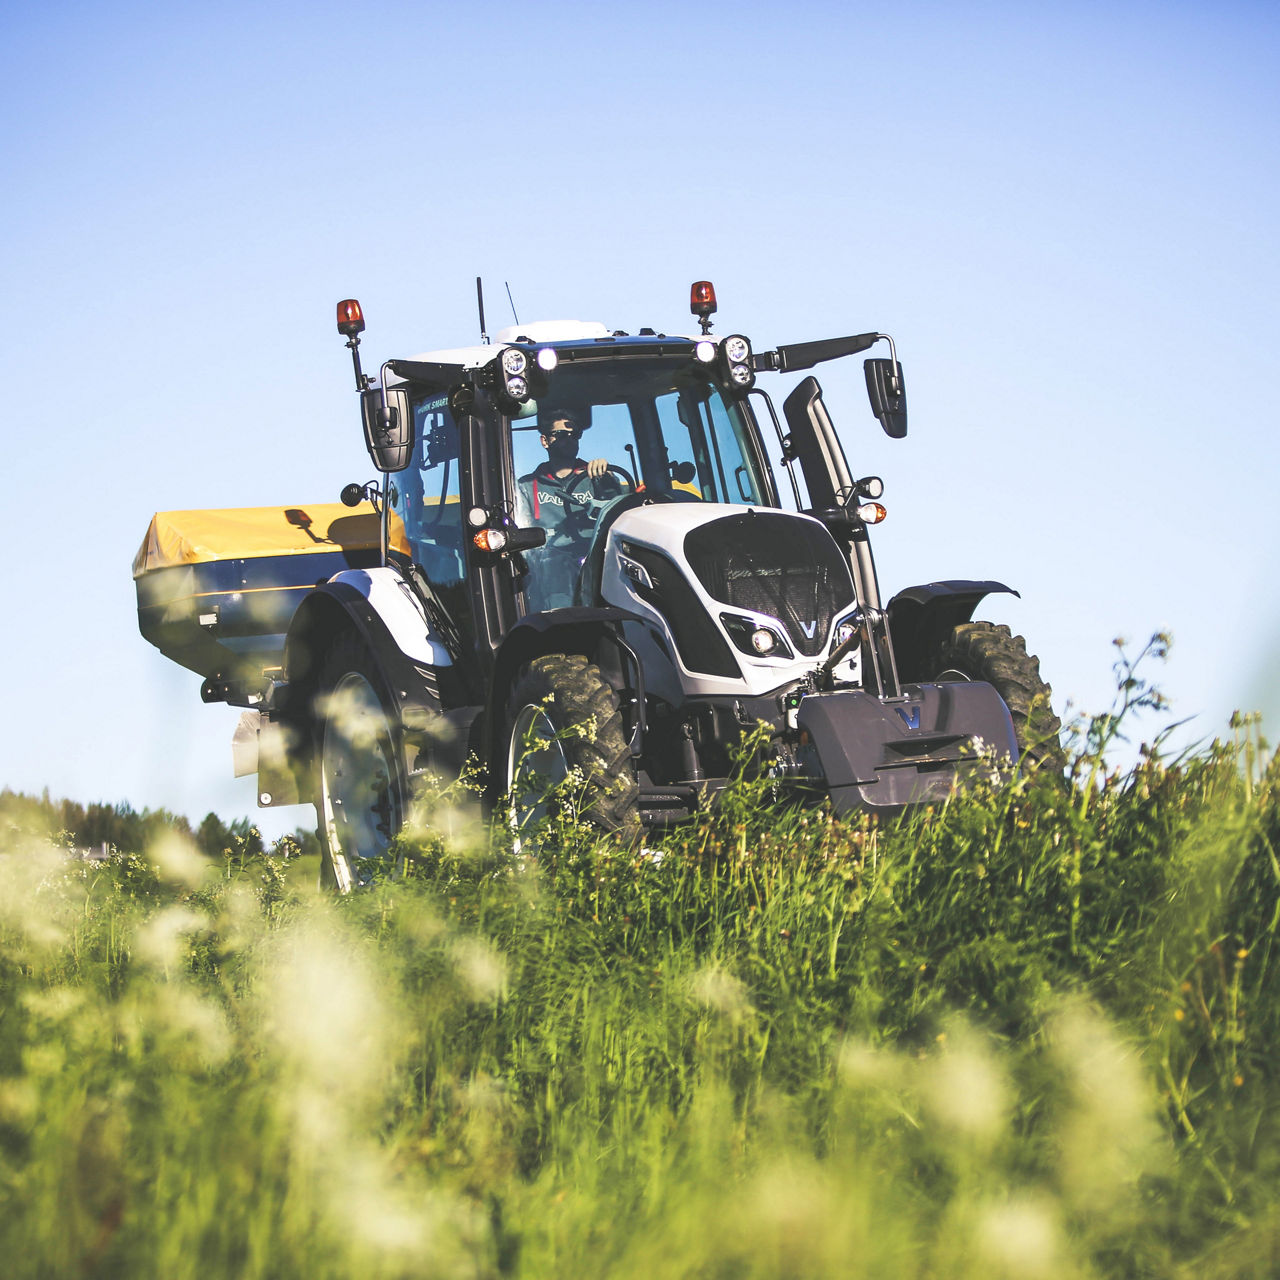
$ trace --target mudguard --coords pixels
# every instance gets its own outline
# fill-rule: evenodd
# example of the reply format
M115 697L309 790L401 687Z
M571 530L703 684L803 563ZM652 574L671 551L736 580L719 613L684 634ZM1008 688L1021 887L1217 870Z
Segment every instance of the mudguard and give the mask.
M906 685L901 699L883 700L861 689L809 694L799 704L797 726L811 740L836 813L893 810L905 805L945 800L959 775L993 755L1003 758L1003 766L1011 769L1019 756L1010 713L992 685L977 682Z
M409 589L396 590L395 583L377 580L385 574L399 581L399 575L392 568L346 573L316 588L298 610L291 625L285 647L285 674L290 687L290 704L296 703L296 692L314 685L319 673L312 666L343 630L352 630L361 637L400 710L424 702L439 705L439 675L449 670L453 662L442 644L431 634L425 617L409 594Z
M434 633L424 609L399 571L391 567L347 570L336 575L320 590L328 590L340 598L354 603L353 596L338 588L348 588L364 599L382 624L397 650L415 664L433 668L453 666L453 660L442 639ZM348 612L358 619L364 611L348 606Z
M299 608L291 624L285 647L285 684L270 716L294 730L294 741L305 741L320 673L317 665L328 648L345 632L358 635L392 699L394 716L407 731L442 729L441 684L454 676L452 657L432 628L411 589L394 567L347 571L314 589ZM444 737L453 737L452 729L444 732Z
M602 667L607 678L619 689L629 683L628 675L639 676L637 671L628 671L629 663L619 647L622 623L629 620L644 621L631 611L611 606L597 607L570 607L528 615L512 628L497 651L484 729L485 759L489 758L499 734L507 697L518 670L534 658L549 653L560 652L581 654Z
M272 807L302 803L309 800L294 762L295 752L291 750L296 740L296 731L256 709L243 711L233 735L232 748L234 777L257 776L257 803L259 807Z
M1019 596L1019 592L998 581L986 580L946 580L910 587L896 594L887 606L890 631L900 679L907 681L927 680L938 673L929 668L930 657L956 626L970 620L977 605L989 594L1004 593Z

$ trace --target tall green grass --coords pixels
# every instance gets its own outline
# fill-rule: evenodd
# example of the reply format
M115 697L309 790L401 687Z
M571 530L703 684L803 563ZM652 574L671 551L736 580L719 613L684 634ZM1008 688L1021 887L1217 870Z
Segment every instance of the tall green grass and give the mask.
M0 863L0 1253L11 1276L976 1276L1270 1276L1280 1271L1279 1038L1275 941L1280 908L1280 769L1246 722L1235 739L1168 762L1151 749L1127 772L1108 770L1101 752L1125 720L1095 720L1069 785L1045 776L968 794L885 826L776 806L767 782L737 782L718 809L641 850L623 849L563 825L513 854L470 821L458 794L440 796L433 825L406 842L407 875L338 902L296 889L284 853L235 850L213 867L178 839L98 865L70 861L44 838L14 839Z

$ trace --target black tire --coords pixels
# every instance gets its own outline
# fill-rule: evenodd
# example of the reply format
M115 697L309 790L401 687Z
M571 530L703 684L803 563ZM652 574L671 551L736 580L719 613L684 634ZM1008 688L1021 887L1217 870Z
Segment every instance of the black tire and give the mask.
M1012 635L1009 626L984 622L966 622L955 627L936 652L933 664L934 678L946 680L948 671L968 679L992 684L1009 708L1024 768L1029 770L1046 767L1061 771L1067 762L1060 742L1061 722L1052 709L1051 688L1041 677L1038 659L1027 652L1024 637Z
M630 748L624 736L618 697L597 667L578 654L552 654L535 659L519 673L507 702L496 771L503 793L512 794L512 821L517 833L546 816L553 801L547 793L575 768L582 776L568 803L573 816L630 844L641 835L638 785ZM544 742L542 749L529 750L530 738Z
M402 737L383 680L362 644L353 636L338 640L323 659L315 704L313 750L314 794L322 856L321 886L344 893L370 880L376 866L386 866L391 844L403 826L407 810L408 788Z

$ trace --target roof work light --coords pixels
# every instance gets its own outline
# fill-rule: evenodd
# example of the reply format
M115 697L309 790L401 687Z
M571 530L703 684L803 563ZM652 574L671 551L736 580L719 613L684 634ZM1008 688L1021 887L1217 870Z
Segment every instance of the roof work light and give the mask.
M749 341L741 335L732 335L725 338L720 345L720 352L725 376L732 390L742 393L749 391L754 385L754 369L752 353Z
M519 406L529 400L531 393L528 377L530 368L529 358L524 351L514 347L507 347L502 352L499 364L502 391L508 400Z

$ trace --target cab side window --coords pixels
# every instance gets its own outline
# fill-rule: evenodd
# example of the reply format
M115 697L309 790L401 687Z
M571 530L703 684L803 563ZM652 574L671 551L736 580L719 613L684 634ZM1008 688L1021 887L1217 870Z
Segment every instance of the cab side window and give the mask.
M395 508L404 522L405 534L415 559L430 582L440 587L464 580L463 541L459 473L459 434L444 395L421 400L414 406L416 447L414 464L394 478L400 494Z

